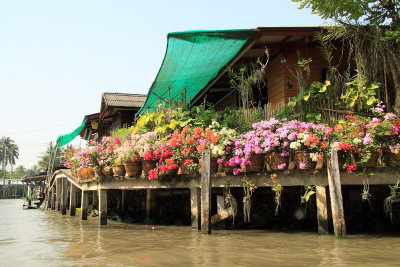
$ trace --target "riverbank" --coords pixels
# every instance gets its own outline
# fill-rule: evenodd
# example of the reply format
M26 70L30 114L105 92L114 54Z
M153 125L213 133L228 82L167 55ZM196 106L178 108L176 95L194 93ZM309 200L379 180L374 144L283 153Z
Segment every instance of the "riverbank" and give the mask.
M0 211L3 216L0 217L0 255L3 266L95 266L267 266L306 266L337 265L342 266L369 265L389 266L398 264L397 256L400 252L400 248L396 245L400 240L400 236L364 235L348 235L347 240L337 240L329 236L320 236L313 232L270 231L260 230L232 231L214 231L212 235L204 235L191 230L190 226L155 226L139 224L132 224L110 221L107 226L99 226L97 218L88 217L87 221L82 221L79 216L60 216L59 212L50 210L22 210L23 200L10 200L0 200Z

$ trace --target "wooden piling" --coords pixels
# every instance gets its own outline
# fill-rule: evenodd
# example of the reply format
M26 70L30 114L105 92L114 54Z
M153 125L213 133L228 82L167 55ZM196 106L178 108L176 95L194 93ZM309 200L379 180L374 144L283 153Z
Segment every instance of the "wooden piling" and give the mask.
M61 178L60 178L56 180L56 197L57 207L57 211L60 211L61 209L61 199L62 183Z
M61 211L62 215L66 215L67 205L67 178L63 177L65 178L61 178L62 189L61 204Z
M202 151L202 163L201 186L201 232L204 234L211 234L211 154L209 149L207 149Z
M71 183L70 192L70 216L75 216L76 210L77 199L76 198L76 187L75 185Z
M125 210L125 204L126 194L126 190L123 190L122 188L121 193L121 211L124 212Z
M92 205L93 209L98 209L98 197L97 190L93 190L92 195Z
M316 196L317 212L318 228L318 232L321 236L322 235L328 234L328 215L327 210L326 191L326 187L324 186L316 186Z
M53 187L51 193L51 209L54 210L55 210L56 206L56 191L55 187Z
M331 153L331 157L327 159L328 169L327 167L328 172L328 176L330 195L332 214L333 221L334 231L336 238L346 238L346 228L344 216L343 201L342 197L340 176L337 151L332 146Z
M150 220L151 206L151 190L149 187L146 192L146 224L150 224Z
M107 225L107 189L100 189L98 193L99 193L99 224L102 225Z
M87 220L88 208L89 196L89 192L91 191L83 190L82 190L81 209L81 219L83 220Z
M200 206L201 200L201 189L196 186L190 188L190 192L191 208L191 217L192 229L195 230L200 230L200 222L199 224L200 219L199 212L201 208Z

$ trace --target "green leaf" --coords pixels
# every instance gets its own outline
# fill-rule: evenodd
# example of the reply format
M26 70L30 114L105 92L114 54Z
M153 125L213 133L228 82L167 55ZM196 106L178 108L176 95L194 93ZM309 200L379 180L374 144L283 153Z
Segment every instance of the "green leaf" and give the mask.
M305 199L307 203L309 199L314 193L315 195L315 191L310 191L306 194Z
M306 101L308 101L309 97L310 97L310 95L307 95L303 96L303 99Z

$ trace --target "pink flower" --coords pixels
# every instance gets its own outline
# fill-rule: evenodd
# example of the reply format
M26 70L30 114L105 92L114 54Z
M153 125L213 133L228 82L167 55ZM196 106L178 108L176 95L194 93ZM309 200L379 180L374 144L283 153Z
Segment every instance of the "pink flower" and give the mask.
M149 170L148 175L149 173L149 180L153 180L157 178L158 176L158 172L155 170Z
M363 144L365 145L369 145L371 142L370 133L367 133L365 137L364 136Z
M115 145L120 146L121 144L121 142L119 136L115 136L114 139L114 141Z
M233 170L233 174L236 175L238 175L240 172L240 168L234 168Z
M277 165L277 167L279 170L283 170L286 166L286 163L282 163L282 164Z
M304 162L301 162L299 165L300 170L301 169L305 169L306 165Z
M218 158L217 161L218 164L222 164L223 163L223 159L222 158Z

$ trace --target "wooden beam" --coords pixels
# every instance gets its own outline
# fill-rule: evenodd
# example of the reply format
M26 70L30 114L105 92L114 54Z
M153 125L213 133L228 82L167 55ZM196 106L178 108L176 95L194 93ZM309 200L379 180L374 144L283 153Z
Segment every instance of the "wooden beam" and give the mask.
M127 191L122 189L121 192L121 209L123 213L125 210L126 193L126 192Z
M97 190L93 190L92 193L92 203L93 209L98 209L98 195Z
M201 232L204 234L211 234L211 154L209 149L207 149L202 151L202 160L201 189Z
M107 190L105 189L100 189L99 192L99 224L102 225L107 225Z
M77 198L77 194L76 186L71 183L70 186L70 216L75 216L76 212Z
M65 177L63 178L61 178L62 188L61 205L61 211L62 215L66 215L67 207L67 178Z
M91 191L84 190L80 191L82 192L81 197L82 195L81 204L81 219L83 220L87 220L88 211L89 193Z
M336 238L342 238L342 239L346 237L346 228L344 214L340 177L337 152L332 146L331 153L331 157L327 159L328 169L327 167L328 172L328 176L330 195L332 214L333 221L334 231Z
M318 229L318 233L322 235L328 234L328 214L327 210L326 191L326 187L324 186L316 186L316 197L317 211Z

